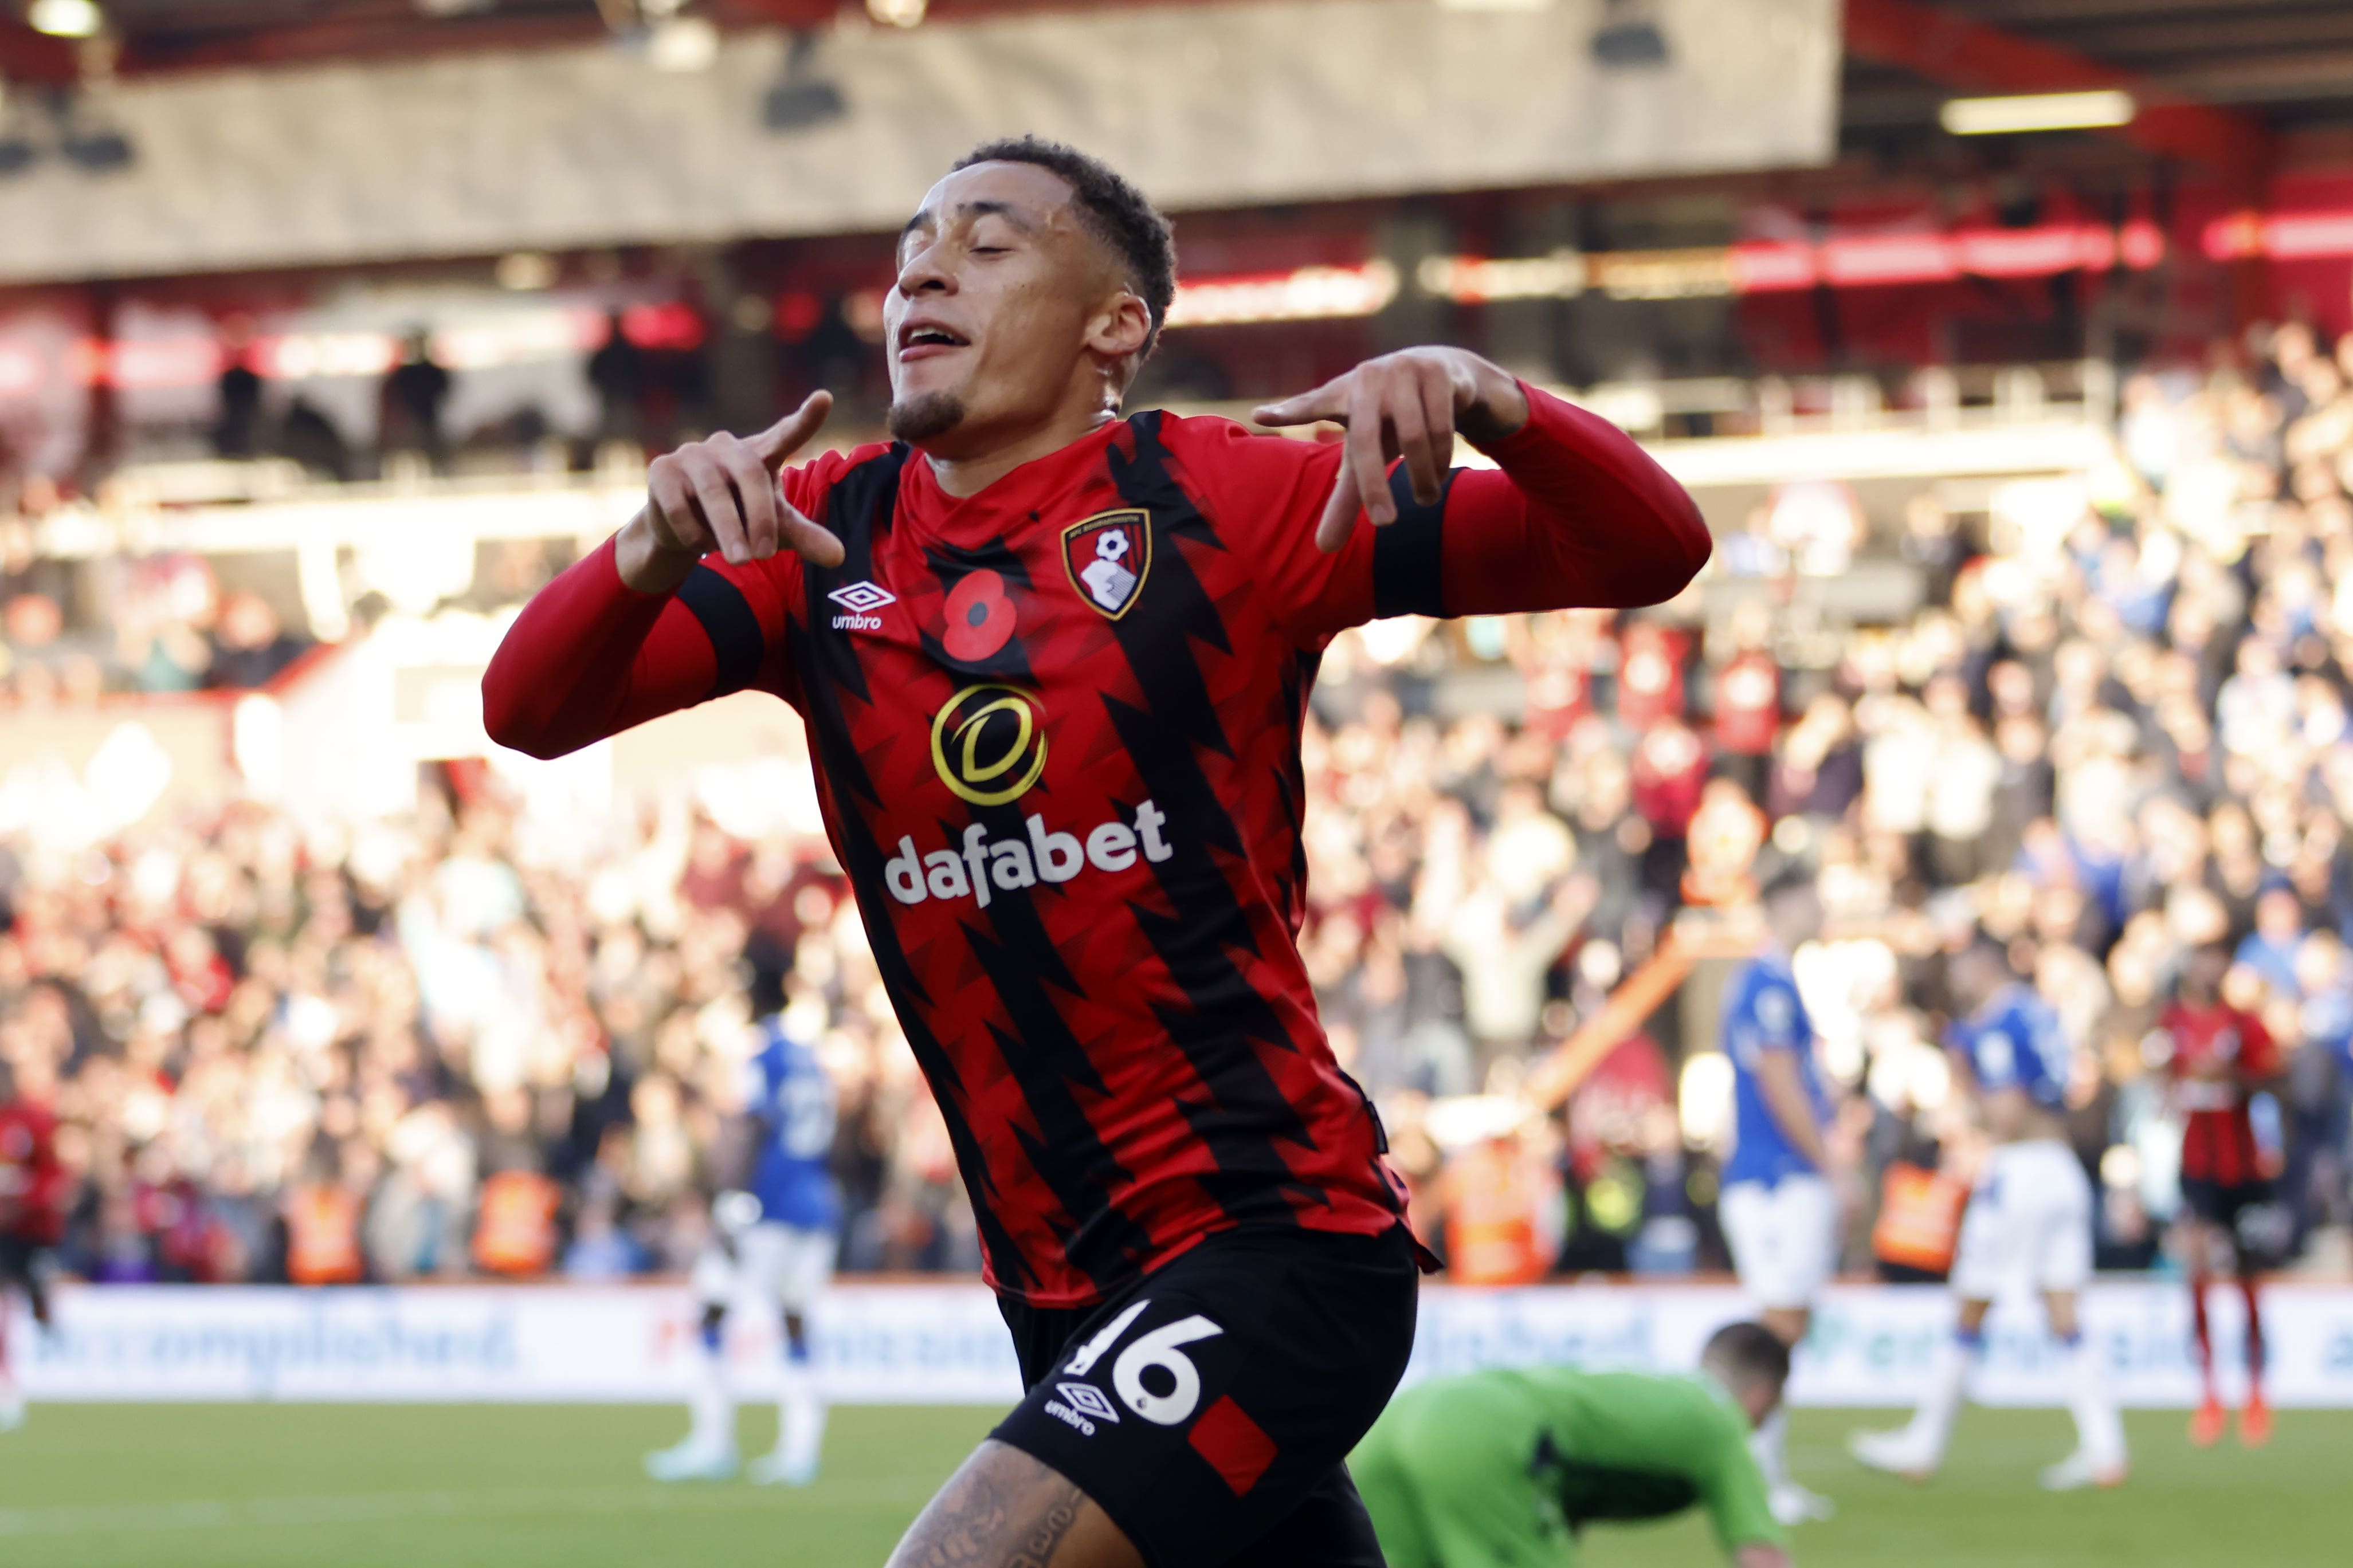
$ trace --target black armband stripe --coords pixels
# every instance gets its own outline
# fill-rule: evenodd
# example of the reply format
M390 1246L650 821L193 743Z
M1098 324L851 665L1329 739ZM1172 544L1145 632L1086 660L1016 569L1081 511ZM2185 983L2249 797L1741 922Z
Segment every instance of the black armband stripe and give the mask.
M1438 500L1426 505L1415 500L1407 468L1399 464L1388 481L1398 513L1395 522L1375 531L1373 566L1373 613L1376 619L1410 614L1432 616L1445 616L1442 576L1443 515L1456 472L1451 469L1442 477Z
M724 575L708 566L698 564L677 590L677 597L696 616L711 642L717 669L708 697L714 698L746 689L756 679L765 654L765 641L757 616L741 590Z

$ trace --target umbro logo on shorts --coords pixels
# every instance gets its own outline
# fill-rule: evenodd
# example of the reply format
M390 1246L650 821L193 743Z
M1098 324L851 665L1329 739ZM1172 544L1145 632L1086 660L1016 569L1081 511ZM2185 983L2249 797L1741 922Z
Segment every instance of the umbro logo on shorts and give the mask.
M1056 1385L1066 1402L1081 1414L1096 1419L1116 1423L1121 1419L1110 1398L1090 1383L1062 1382Z
M1098 1421L1117 1424L1121 1417L1107 1396L1092 1384L1077 1382L1060 1382L1055 1386L1061 1398L1047 1400L1043 1407L1046 1414L1072 1427L1083 1436L1093 1436Z
M896 602L896 595L869 580L862 580L828 592L827 597L849 613L833 617L833 628L848 630L879 630L883 623L873 612Z

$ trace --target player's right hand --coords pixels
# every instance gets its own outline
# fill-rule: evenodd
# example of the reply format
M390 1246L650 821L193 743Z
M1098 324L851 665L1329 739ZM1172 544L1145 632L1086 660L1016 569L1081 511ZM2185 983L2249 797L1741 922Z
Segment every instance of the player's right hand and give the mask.
M819 390L776 425L747 438L722 432L655 458L648 472L649 501L639 519L653 553L689 563L714 551L737 566L773 556L786 548L821 566L839 565L844 551L839 538L786 501L776 478L778 471L822 426L831 408L831 394Z

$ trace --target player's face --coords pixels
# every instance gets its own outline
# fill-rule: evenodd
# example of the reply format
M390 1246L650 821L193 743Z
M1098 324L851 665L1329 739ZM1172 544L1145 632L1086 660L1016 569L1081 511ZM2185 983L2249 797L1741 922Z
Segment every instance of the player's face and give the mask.
M1080 224L1068 183L1041 166L1014 163L985 163L955 172L935 184L901 237L897 285L887 294L884 313L894 433L938 457L959 457L1051 418L1072 400L1100 387L1103 324L1124 292L1103 247Z

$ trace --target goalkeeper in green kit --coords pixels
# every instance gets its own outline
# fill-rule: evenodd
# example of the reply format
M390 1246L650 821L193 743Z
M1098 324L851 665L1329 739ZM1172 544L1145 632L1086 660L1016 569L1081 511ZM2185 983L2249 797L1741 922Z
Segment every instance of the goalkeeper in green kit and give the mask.
M1766 1484L1748 1447L1749 1433L1778 1406L1790 1366L1788 1347L1761 1324L1737 1321L1709 1340L1697 1374L1680 1376L1540 1368L1489 1371L1423 1383L1396 1396L1348 1460L1390 1568L1567 1568L1577 1532L1593 1521L1660 1519L1693 1507L1705 1509L1735 1568L1788 1568L1785 1537L1768 1508Z

